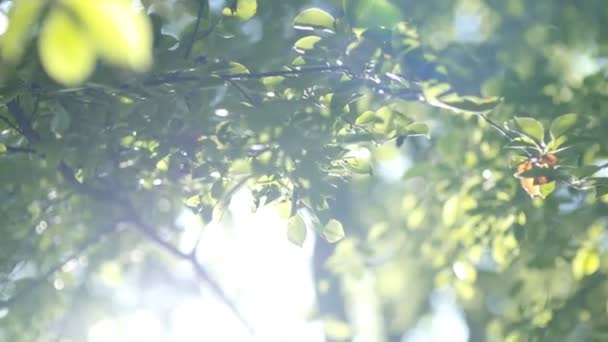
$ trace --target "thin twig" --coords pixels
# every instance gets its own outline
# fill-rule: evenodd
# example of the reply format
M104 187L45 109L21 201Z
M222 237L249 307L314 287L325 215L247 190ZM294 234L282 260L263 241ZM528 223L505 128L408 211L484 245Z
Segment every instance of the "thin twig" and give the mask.
M18 126L13 123L7 118L3 116L0 116L0 120L4 121L8 126L14 129L18 132L23 135L23 133Z
M481 113L477 113L477 115L484 119L489 125L495 129L502 135L505 137L511 142L515 141L516 137L509 134L510 130L505 130L485 115L485 114ZM525 148L522 148L522 151L530 157L533 155ZM534 141L531 137L530 139L534 142Z
M514 138L498 125L490 119L484 114L482 113L478 113L478 115L482 118L495 129L505 137L511 141L515 140L514 139Z
M9 307L19 301L45 282L50 277L65 266L69 262L81 256L90 248L100 242L103 237L116 231L119 225L115 225L109 229L103 229L98 231L88 239L73 252L56 264L47 270L43 275L16 294L6 300L0 301L0 309Z
M37 92L34 104L34 108L33 108L31 116L31 120L34 120L37 116L39 112L40 98L40 94L38 93Z
M190 41L189 39L184 55L184 59L188 59L192 50L194 44L196 40L197 36L199 30L202 17L205 11L208 7L208 1L206 0L199 0L199 6L195 23L194 29L191 36Z
M133 223L140 232L147 238L178 258L189 261L197 276L208 284L210 288L221 301L225 304L250 332L254 332L252 328L245 319L237 308L235 304L229 299L220 286L197 260L195 255L183 252L175 246L161 238L152 227L139 217L135 209L131 203L118 197L117 194L97 189L88 184L79 182L76 177L72 168L63 161L58 164L58 170L68 184L74 188L77 192L100 202L111 202L119 205L124 211L124 220ZM44 275L44 280L54 273L73 258L73 255L60 265L55 266ZM10 305L22 295L20 292L16 297L4 301L0 301L0 309ZM234 189L240 187L249 177L245 177ZM87 245L78 250L75 254L80 252L89 245Z
M230 84L236 88L247 100L251 105L255 105L259 103L261 101L257 101L247 93L245 89L238 84L238 83L233 80L227 80Z

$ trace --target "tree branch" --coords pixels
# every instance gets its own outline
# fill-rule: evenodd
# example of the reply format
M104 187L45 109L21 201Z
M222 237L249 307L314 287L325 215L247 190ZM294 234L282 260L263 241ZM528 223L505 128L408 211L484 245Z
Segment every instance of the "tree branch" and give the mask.
M244 317L233 302L225 293L217 281L211 276L207 270L198 260L195 253L187 253L182 251L171 243L165 240L156 233L154 228L147 224L137 213L136 209L129 203L124 203L127 212L127 221L133 224L142 234L145 237L155 244L161 247L166 251L179 259L189 262L197 277L205 282L215 294L232 312L249 332L253 334L253 328Z
M245 319L235 305L224 292L221 287L210 275L203 265L201 265L194 254L184 252L158 235L154 228L147 223L139 216L138 212L131 202L125 199L120 198L117 194L109 192L104 192L94 188L88 184L79 182L76 178L72 169L63 161L59 164L58 168L63 177L76 191L93 199L103 202L112 202L119 205L123 212L122 219L127 222L132 223L142 235L174 256L182 260L188 261L194 270L197 277L207 283L212 291L233 313L250 332L254 332L252 328Z
M35 154L37 153L34 149L22 147L9 146L5 146L8 153L18 153Z
M71 186L80 193L99 201L105 202L114 201L117 197L112 193L94 188L88 184L82 183L76 179L74 171L63 161L61 161L58 166L58 170L69 185Z
M220 75L221 78L225 80L234 80L257 79L268 77L285 76L299 75L301 74L319 72L342 72L352 74L349 68L345 66L331 65L328 66L297 67L291 69L274 71L255 73L246 73L228 74Z
M267 77L284 76L291 76L309 73L322 72L341 72L351 74L350 68L343 66L329 65L329 66L296 67L291 69L256 73L247 73L225 74L211 75L226 81L231 81L255 79L259 79ZM200 76L182 75L178 72L172 72L160 78L149 79L142 82L143 86L157 86L165 84L173 84L187 82L194 82L203 80ZM124 85L123 88L129 88L131 85Z
M10 113L13 117L21 133L32 143L39 142L40 138L39 134L33 129L31 121L26 115L23 110L23 109L16 99L13 99L6 104L6 105Z

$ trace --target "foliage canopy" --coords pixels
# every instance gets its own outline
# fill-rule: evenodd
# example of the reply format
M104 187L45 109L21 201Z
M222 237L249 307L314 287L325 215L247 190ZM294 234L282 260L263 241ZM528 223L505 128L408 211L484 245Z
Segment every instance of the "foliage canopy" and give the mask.
M574 4L550 1L392 1L388 0L258 1L128 0L1 1L9 26L0 39L0 214L0 339L14 341L46 340L54 337L82 341L91 322L111 312L94 274L142 269L170 268L174 257L190 264L216 295L233 305L196 256L197 245L189 252L177 247L185 231L174 222L184 208L199 215L204 223L228 219L227 206L235 192L246 187L253 195L255 208L274 205L287 217L285 237L298 246L311 237L307 225L322 239L335 245L326 265L344 300L344 317L334 317L320 306L318 317L349 322L344 329L328 329L327 335L337 340L356 336L359 328L353 318L357 300L374 296L380 317L377 341L398 340L428 309L424 303L434 288L453 288L467 316L472 340L509 341L601 340L608 332L607 232L608 150L607 10L600 0ZM371 290L356 286L362 277L372 277L377 285ZM133 262L128 255L137 248L148 262ZM64 314L72 323L58 323Z

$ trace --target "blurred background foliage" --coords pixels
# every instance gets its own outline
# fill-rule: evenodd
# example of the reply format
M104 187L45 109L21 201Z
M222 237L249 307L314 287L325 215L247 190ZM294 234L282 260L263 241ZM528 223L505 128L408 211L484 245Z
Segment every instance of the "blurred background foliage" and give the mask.
M162 280L171 284L172 293L201 291L180 275L182 265L191 266L195 278L238 316L238 301L232 301L199 253L208 225L236 221L239 213L230 209L231 199L242 190L251 193L251 210L273 207L282 219L284 238L299 247L316 240L312 257L317 303L307 319L323 321L327 341L441 341L445 340L464 341L601 341L608 338L607 228L608 108L608 7L600 0L580 2L508 0L413 1L370 0L314 1L128 0L71 1L0 1L4 33L0 37L0 215L0 339L10 341L86 341L93 323L117 313L113 297L127 277L143 290ZM196 218L187 225L177 219L186 213ZM443 326L435 323L447 312L452 314Z

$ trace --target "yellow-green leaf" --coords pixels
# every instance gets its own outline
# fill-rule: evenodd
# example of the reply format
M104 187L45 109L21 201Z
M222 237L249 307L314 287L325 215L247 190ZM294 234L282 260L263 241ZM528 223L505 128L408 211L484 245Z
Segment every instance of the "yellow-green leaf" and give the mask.
M0 144L0 154L6 153L7 149L6 145L5 145L1 143Z
M297 214L288 219L287 236L288 240L298 246L302 247L306 238L307 231L305 223L300 214Z
M307 37L300 38L294 45L294 50L300 53L304 53L309 50L312 50L315 46L321 39L321 37L317 36L305 36Z
M547 183L540 186L540 190L541 196L542 198L546 198L549 195L555 190L556 186L556 182L554 181Z
M437 107L446 109L458 113L482 113L487 112L495 108L500 103L501 98L493 96L487 97L465 96L461 96L452 90L450 85L446 83L427 82L423 84L423 94L426 101L430 104Z
M247 74L251 72L243 65L237 62L230 62L228 67L224 72L223 70L223 74L229 75L240 74Z
M332 318L328 318L323 320L324 330L326 335L334 340L340 341L344 341L348 340L352 337L353 333L350 325L343 321Z
M455 223L460 213L460 202L461 198L457 195L454 195L445 202L443 207L442 214L443 221L445 225L449 226Z
M368 110L359 115L355 122L357 125L361 125L366 124L371 122L380 121L377 117L376 119L375 113L372 111Z
M236 8L231 8L225 7L222 14L226 16L231 16L236 17L242 20L247 20L251 18L256 14L257 10L257 0L237 0Z
M349 5L346 9L348 18L355 21L351 24L355 26L362 27L384 26L385 27L391 28L399 22L402 18L401 12L399 8L388 0L351 0Z
M412 136L416 136L420 135L429 138L429 130L430 132L428 125L427 125L423 123L415 123L411 124L406 127L407 133L408 135Z
M574 276L578 279L581 279L586 276L590 275L594 273L599 269L600 263L600 258L599 253L595 250L590 249L586 248L580 248L572 262L572 268Z
M87 37L82 30L72 18L63 10L58 9L54 9L48 16L43 25L39 38L39 52L42 65L49 76L59 82L67 86L74 86L84 81L93 72L95 65L95 51Z
M201 202L201 198L200 195L195 195L185 200L185 205L190 207L194 207L198 206Z
M449 84L445 83L423 83L423 94L425 98L428 102L432 104L431 101L437 101L438 97L447 93L451 88Z
M168 155L163 158L159 160L156 164L156 168L160 171L167 171L169 167L170 155Z
M299 13L294 20L294 27L297 29L308 30L321 29L333 32L334 28L335 19L328 13L318 8L309 8Z
M343 239L345 235L342 224L338 221L334 219L330 219L325 226L321 231L321 235L327 242L334 243L339 241Z
M475 268L471 264L462 261L458 261L454 263L453 268L455 275L461 280L465 281L469 283L474 283L477 278L477 272Z
M107 262L102 264L99 271L99 275L102 281L108 286L114 288L120 286L124 281L124 274L122 269L120 265L116 262Z
M371 154L367 148L361 147L359 148L354 148L352 149L344 155L344 159L341 160L340 163L344 168L351 172L361 174L372 174L372 167L370 158Z
M100 56L111 63L131 68L136 71L145 71L152 64L152 53L153 35L151 22L145 14L134 10L130 0L99 0L95 1L65 0L68 6L77 14L96 49Z
M14 63L20 59L29 40L32 28L37 20L45 1L41 0L14 0L10 11L8 20L9 24L6 31L2 36L0 41L1 53L2 59Z

